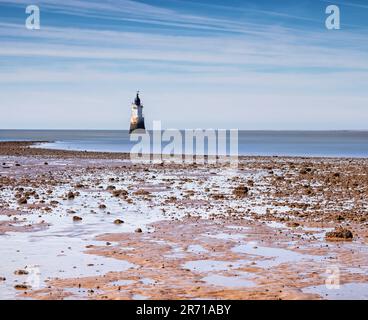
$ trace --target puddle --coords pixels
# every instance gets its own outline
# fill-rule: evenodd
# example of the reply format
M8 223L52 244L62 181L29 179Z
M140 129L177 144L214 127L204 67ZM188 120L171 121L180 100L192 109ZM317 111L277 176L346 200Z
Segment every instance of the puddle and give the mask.
M210 275L203 278L201 279L211 285L226 287L251 287L256 286L256 283L238 276L239 277L234 277L219 275Z
M167 244L171 246L172 247L171 252L171 253L164 255L164 257L172 259L176 259L185 258L186 256L186 254L182 247L178 246L174 243L167 242L165 241L160 241L164 244ZM156 242L158 242L157 240Z
M276 248L259 246L255 243L250 243L246 244L237 246L232 249L232 251L238 253L243 253L263 257L264 259L256 261L256 266L263 268L269 268L277 266L283 263L295 262L308 261L321 261L324 257L304 254L289 250L280 248Z
M325 285L313 286L305 288L302 290L304 293L308 293L317 294L321 296L321 298L331 300L368 300L368 283L348 283L346 284L341 284L339 289L328 289Z
M245 238L246 236L247 235L239 234L231 234L223 233L220 233L216 234L206 234L206 237L209 237L222 240L240 240Z
M156 284L156 281L150 278L143 278L139 280L142 284L147 285L152 285Z
M132 297L133 300L147 300L148 298L149 297L139 294L134 294Z
M327 228L309 227L303 227L302 229L306 234L304 235L312 237L319 241L324 241L325 235L328 232L330 232L334 230L334 228Z
M282 223L274 221L269 221L271 222L266 222L265 225L271 228L281 229L285 228L289 228L284 224L286 223Z
M230 229L234 229L238 231L249 230L252 228L244 226L230 225L230 226L226 226L226 228Z
M365 275L368 274L368 266L363 266L359 267L347 267L343 270L348 273L359 274Z
M189 269L192 271L199 272L224 271L234 268L238 268L246 264L244 261L244 263L240 262L211 260L194 260L196 261L192 261L186 262L183 266L184 268Z
M116 281L110 282L110 285L119 287L122 286L126 286L134 283L136 281L132 280L118 280Z

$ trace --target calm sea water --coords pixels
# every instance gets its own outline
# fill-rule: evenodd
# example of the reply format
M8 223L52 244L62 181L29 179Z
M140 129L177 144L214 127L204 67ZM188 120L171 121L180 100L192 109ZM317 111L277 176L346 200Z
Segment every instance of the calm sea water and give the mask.
M238 149L240 155L316 156L335 157L368 157L368 131L239 131L238 138ZM130 152L132 146L137 142L130 141L130 137L127 131L104 131L46 130L0 130L0 141L53 141L43 146L55 149L120 152ZM229 137L226 142L229 144Z

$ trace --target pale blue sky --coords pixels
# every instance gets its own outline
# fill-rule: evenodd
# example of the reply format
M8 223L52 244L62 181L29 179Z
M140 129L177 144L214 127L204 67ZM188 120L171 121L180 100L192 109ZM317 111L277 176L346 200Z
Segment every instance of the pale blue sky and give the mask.
M308 0L196 1L179 0L163 1L118 1L46 0L42 1L22 0L0 1L0 128L57 129L127 129L130 115L130 104L138 88L141 93L148 128L154 120L161 120L164 128L305 129L368 129L368 4L363 0L341 1ZM41 30L26 30L25 25L25 7L30 4L38 4L41 10ZM326 30L325 25L325 9L330 4L337 4L341 11L341 30Z

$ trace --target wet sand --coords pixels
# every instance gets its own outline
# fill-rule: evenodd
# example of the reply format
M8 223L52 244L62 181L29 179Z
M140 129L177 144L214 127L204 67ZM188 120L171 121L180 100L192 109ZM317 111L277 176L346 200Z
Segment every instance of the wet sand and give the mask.
M368 299L368 159L265 157L240 157L238 169L231 169L227 163L209 164L131 163L127 154L65 151L32 148L32 143L0 143L0 235L2 264L0 268L0 297L8 299L277 299L304 299L353 298ZM329 233L340 227L352 233L353 239L325 238ZM339 289L331 289L330 282L340 284Z

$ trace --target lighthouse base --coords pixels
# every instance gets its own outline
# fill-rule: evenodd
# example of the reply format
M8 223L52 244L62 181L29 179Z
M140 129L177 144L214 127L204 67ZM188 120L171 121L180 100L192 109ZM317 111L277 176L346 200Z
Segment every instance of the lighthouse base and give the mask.
M145 126L144 119L138 119L140 120L133 119L135 120L131 120L129 134L133 133L137 130L138 130L137 133L145 133Z

